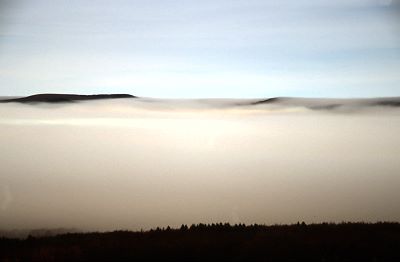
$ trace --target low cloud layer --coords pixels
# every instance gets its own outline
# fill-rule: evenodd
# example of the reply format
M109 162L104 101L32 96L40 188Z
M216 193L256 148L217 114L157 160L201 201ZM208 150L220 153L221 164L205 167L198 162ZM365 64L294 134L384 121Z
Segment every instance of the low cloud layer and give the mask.
M315 100L282 98L272 103L254 103L261 100L162 100L141 98L56 104L42 103L38 104L0 103L0 142L2 149L0 156L0 229L65 228L92 230L136 229L203 222L260 223L276 223L336 221L355 221L400 220L399 191L400 181L398 159L400 152L400 107L391 105L375 105L383 100ZM340 103L340 106L322 109L314 107Z

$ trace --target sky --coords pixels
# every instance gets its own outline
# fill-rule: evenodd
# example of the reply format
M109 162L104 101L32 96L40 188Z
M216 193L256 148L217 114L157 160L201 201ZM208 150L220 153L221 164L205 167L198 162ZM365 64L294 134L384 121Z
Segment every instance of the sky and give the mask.
M137 96L167 98L210 98L215 97L246 98L282 96L311 97L361 97L400 96L400 0L289 0L283 1L239 0L113 0L0 0L0 96L21 96L39 93L73 93L86 94L109 93L129 93Z

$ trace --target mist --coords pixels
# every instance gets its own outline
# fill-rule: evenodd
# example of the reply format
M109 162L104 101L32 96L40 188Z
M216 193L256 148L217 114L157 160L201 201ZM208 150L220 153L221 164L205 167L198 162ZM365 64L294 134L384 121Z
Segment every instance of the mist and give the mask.
M272 224L276 223L362 221L400 221L400 163L400 107L377 102L382 100L331 100L283 99L278 103L259 103L254 99L163 100L140 98L53 104L45 103L32 104L10 103L0 104L0 229L71 228L86 230L146 229L165 226L177 227L182 224L222 222Z

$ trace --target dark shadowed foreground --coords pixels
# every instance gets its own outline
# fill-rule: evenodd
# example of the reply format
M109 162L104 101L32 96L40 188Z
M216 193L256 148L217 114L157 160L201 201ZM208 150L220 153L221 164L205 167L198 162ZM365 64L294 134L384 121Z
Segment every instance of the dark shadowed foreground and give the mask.
M178 260L182 261L219 260L240 261L244 260L283 261L303 260L316 261L400 261L400 223L377 223L373 224L359 223L351 223L331 224L325 223L308 225L304 224L264 226L256 225L246 226L241 224L233 226L221 223L209 225L199 224L188 227L183 224L180 229L165 228L141 232L119 231L104 233L73 233L41 238L29 237L25 240L21 240L0 238L0 261L18 261L25 260L48 261L117 260Z

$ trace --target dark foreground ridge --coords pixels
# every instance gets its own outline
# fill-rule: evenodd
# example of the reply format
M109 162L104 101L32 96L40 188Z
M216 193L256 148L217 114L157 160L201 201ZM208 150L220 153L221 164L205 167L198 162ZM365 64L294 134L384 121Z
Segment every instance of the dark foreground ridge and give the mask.
M219 223L210 225L200 224L190 226L182 225L180 229L160 228L144 232L118 231L102 233L73 233L41 238L31 237L23 240L0 238L0 261L83 261L92 260L115 261L127 260L134 261L138 260L183 261L202 261L206 260L227 261L352 261L400 261L400 224L384 222L371 224L363 223L347 223L335 224L327 223L307 225L303 223L299 223L292 225L276 225L270 226L254 225L246 226L242 224L232 225Z
M104 94L88 95L66 94L38 94L36 95L28 96L26 97L2 100L0 102L9 102L32 103L37 103L41 102L48 103L65 103L77 101L92 100L108 99L129 98L135 98L137 97L127 94Z

